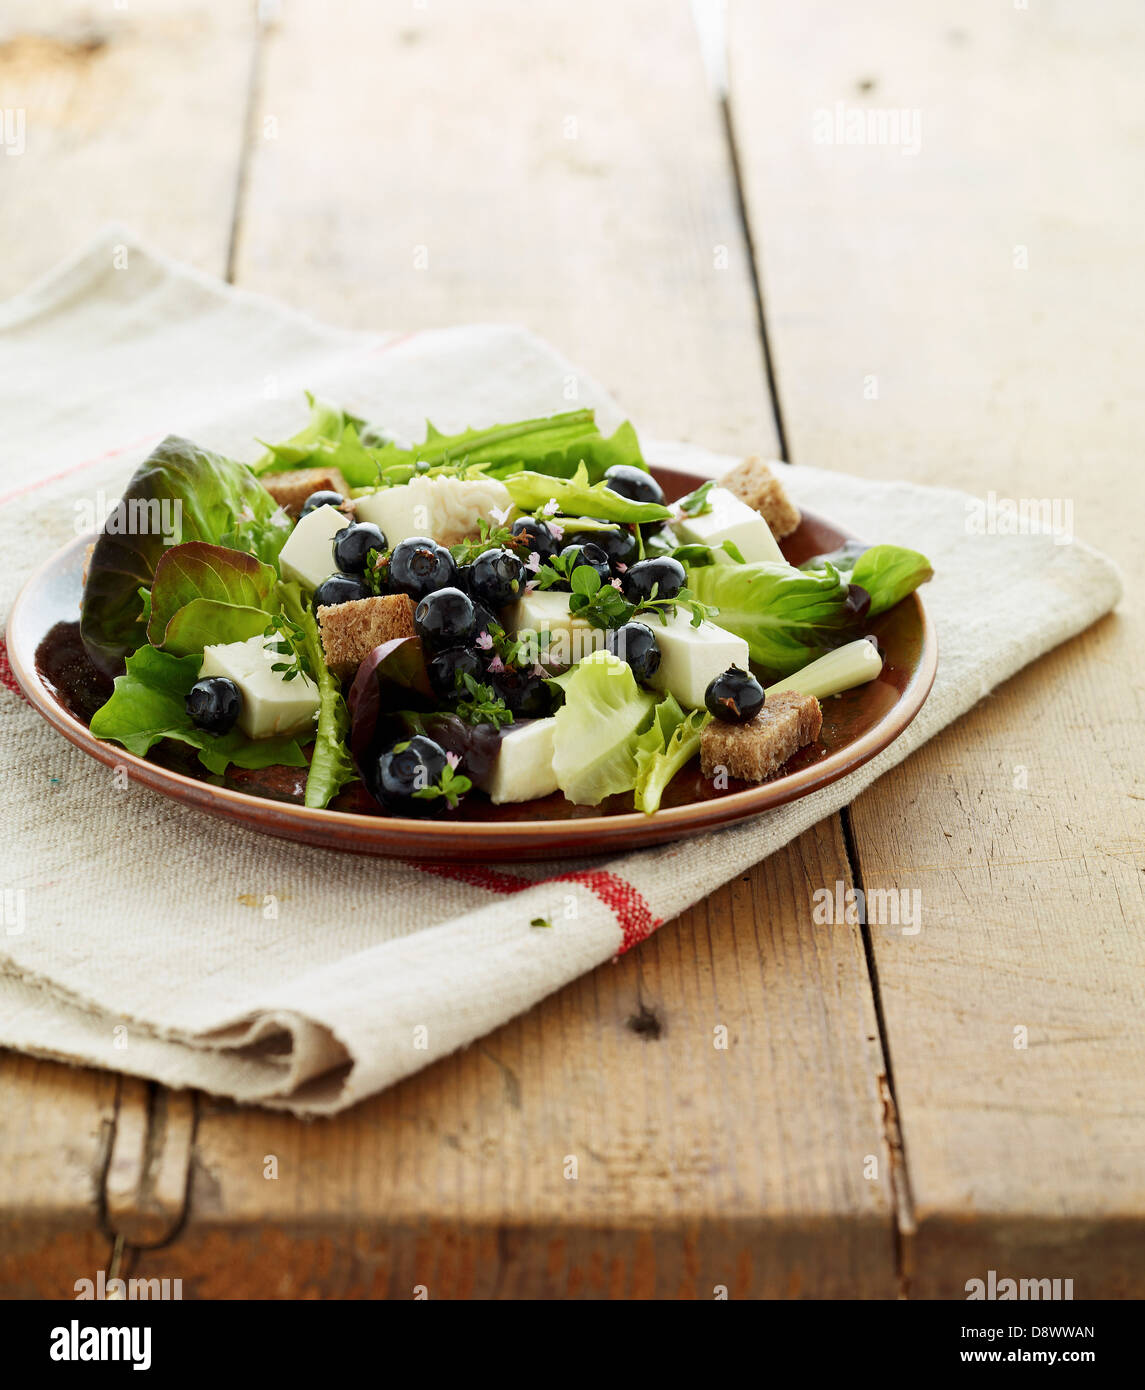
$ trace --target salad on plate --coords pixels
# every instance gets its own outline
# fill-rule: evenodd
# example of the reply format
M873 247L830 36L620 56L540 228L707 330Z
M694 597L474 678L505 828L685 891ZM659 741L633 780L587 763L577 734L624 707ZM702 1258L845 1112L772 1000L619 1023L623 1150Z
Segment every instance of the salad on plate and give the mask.
M883 658L868 625L932 575L925 556L898 546L853 544L795 567L777 544L800 525L800 516L770 466L753 458L671 504L650 472L631 424L604 435L589 409L446 435L427 424L425 440L413 445L325 401L310 398L310 420L300 432L247 465L169 436L140 467L88 554L79 631L88 660L114 686L89 721L92 733L144 758L181 744L209 778L237 769L294 769L305 806L361 809L363 800L389 817L449 816L481 796L500 806L558 797L587 808L621 795L630 809L655 814L669 785L693 760L718 791L773 778L797 751L820 738L822 700L879 677ZM158 515L178 518L175 528L147 524Z

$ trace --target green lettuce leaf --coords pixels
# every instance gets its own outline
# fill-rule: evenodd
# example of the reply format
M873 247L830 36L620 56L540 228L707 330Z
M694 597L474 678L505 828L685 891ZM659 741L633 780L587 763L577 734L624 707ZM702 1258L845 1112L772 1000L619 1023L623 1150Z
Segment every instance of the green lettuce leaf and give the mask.
M268 613L278 606L274 593L277 577L274 568L245 553L202 542L186 542L163 553L156 567L148 611L147 635L151 644L179 656L201 652L206 645L242 641L265 631Z
M686 714L673 696L669 695L656 706L654 718L649 728L637 741L636 759L635 808L649 814L659 809L663 793L672 779L699 752L701 732L712 717L704 710L692 710Z
M669 508L660 504L637 502L612 491L602 482L591 483L587 469L582 463L571 478L561 478L528 471L518 472L502 479L513 501L522 512L536 513L555 500L558 514L628 523L664 520L670 516Z
M871 606L867 617L872 618L892 607L933 576L933 568L925 556L911 549L889 545L876 545L867 550L860 556L849 577L850 581L866 590L871 595Z
M315 808L326 807L343 785L355 779L357 775L348 745L350 720L340 683L326 665L317 624L309 605L303 602L299 585L292 583L280 583L278 590L283 610L303 631L303 657L319 689L320 708L305 792L305 806Z
M779 676L790 674L839 644L853 624L854 614L847 604L848 584L833 566L812 574L778 562L760 562L748 564L714 565L688 569L688 586L702 603L718 608L717 625L747 640L752 660Z
M806 573L823 573L833 566L847 582L857 585L870 593L871 604L867 617L872 619L892 607L933 576L933 569L928 559L916 550L890 545L866 546L854 541L845 543L838 551L808 559L800 568Z
M566 798L578 804L597 805L608 795L631 790L636 784L638 736L650 719L656 698L639 688L627 663L609 653L599 650L557 679L565 694L565 702L555 714L553 771Z
M248 770L276 765L303 766L306 760L295 738L281 737L251 740L236 727L224 735L214 735L195 727L186 712L184 699L198 678L201 655L178 656L144 645L126 659L126 672L116 679L112 696L93 716L90 727L96 737L117 742L141 758L159 741L168 737L197 748L199 759L212 773L222 774L230 763Z
M113 676L123 671L125 657L145 642L140 587L149 588L159 561L171 545L198 540L244 551L272 565L291 529L291 521L246 467L173 435L162 442L131 478L119 507L110 515L95 543L82 600L81 635L89 657L100 671Z
M586 409L445 435L427 421L426 440L408 448L399 443L367 444L361 439L360 422L327 402L308 397L312 415L306 427L285 443L267 446L267 451L252 467L255 474L311 466L337 466L352 488L399 484L419 473L476 468L497 479L522 468L556 477L571 477L583 461L593 482L615 463L646 468L634 428L626 421L608 438L596 427L593 411Z

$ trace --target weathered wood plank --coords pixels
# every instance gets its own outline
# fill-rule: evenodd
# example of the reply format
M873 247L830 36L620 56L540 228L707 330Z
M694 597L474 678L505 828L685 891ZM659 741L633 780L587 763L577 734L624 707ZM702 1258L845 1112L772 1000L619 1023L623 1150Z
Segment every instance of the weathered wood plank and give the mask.
M0 107L23 115L5 130L22 131L22 153L0 155L4 192L0 202L0 296L21 288L110 219L128 223L169 251L220 275L226 269L256 30L249 8L200 0L163 0L123 9L68 0L50 7L17 0L0 16ZM119 1155L147 1190L112 1183L108 1216L137 1238L156 1238L170 1226L186 1174L172 1171L176 1145L154 1171L132 1168L126 1152L134 1135L141 1164L153 1139L147 1087L140 1082L4 1053L0 1057L4 1120L0 1138L0 1293L72 1297L74 1281L108 1267L109 1251L99 1186L119 1124ZM172 1099L181 1116L190 1099Z
M808 937L807 883L848 877L839 827L828 825L668 929L617 968L600 970L492 1037L341 1118L312 1128L278 1117L208 1105L199 1121L188 1224L174 1244L141 1258L137 1270L183 1277L188 1292L407 1293L422 1282L436 1295L679 1293L708 1298L717 1282L738 1293L885 1293L895 1290L893 1196L885 1140L881 1057L860 943L848 932ZM350 323L428 324L486 317L523 317L597 372L653 434L692 434L743 451L772 438L756 322L716 106L705 89L685 8L543 6L544 23L509 7L444 5L411 16L332 5L321 20L289 10L269 45L238 244L238 280ZM668 1025L657 1040L625 1026L644 1004ZM737 1041L726 1054L711 1048L712 1029L726 1018ZM577 114L579 135L570 154L559 129L565 114ZM712 276L712 242L728 245L728 270ZM414 245L428 246L428 271L412 270ZM563 1178L565 1156L579 1158L577 1181ZM262 1176L268 1155L279 1159L277 1180ZM879 1176L862 1176L870 1154Z
M100 1192L115 1121L118 1078L112 1074L53 1065L8 1052L0 1053L0 1095L3 1099L3 1123L0 1127L0 1298L73 1298L75 1280L95 1277L96 1269L107 1268L111 1245L101 1225Z
M423 328L473 320L520 321L549 339L617 395L627 412L661 437L702 440L712 447L772 453L775 433L766 396L747 258L716 105L709 98L687 4L519 4L511 0L435 0L427 6L336 3L286 7L268 39L237 258L237 281L349 326Z
M825 3L733 7L732 106L792 458L873 476L902 475L1010 498L1052 498L1072 506L1075 531L1121 561L1133 596L1145 575L1137 533L1145 496L1137 455L1145 421L1137 369L1144 298L1136 245L1143 207L1141 132L1125 119L1145 55L1130 4L1017 8L984 3L914 6L882 0L853 13ZM918 937L871 929L918 1222L912 1293L963 1297L965 1280L987 1273L1074 1277L1076 1297L1145 1292L1145 1109L1141 1106L1145 820L1140 702L1144 668L1140 606L1132 599L1121 613L1019 678L862 797L852 813L864 884L922 891L923 927ZM854 112L919 111L919 150L821 142Z
M3 188L0 210L4 255L0 263L0 296L12 295L109 221L122 221L169 252L219 274L225 268L241 152L255 38L253 7L207 0L155 0L128 6L58 0L49 7L34 0L9 0L0 16L0 107L15 114L10 131L23 137L0 153Z
M893 1184L884 1137L877 1029L858 929L807 930L803 914L808 884L834 873L843 853L837 828L829 821L660 931L637 951L577 982L491 1036L334 1120L315 1124L204 1102L198 1129L189 1223L174 1245L140 1256L135 1273L183 1278L185 1296L412 1296L418 1284L435 1297L714 1297L720 1284L733 1296L894 1296Z

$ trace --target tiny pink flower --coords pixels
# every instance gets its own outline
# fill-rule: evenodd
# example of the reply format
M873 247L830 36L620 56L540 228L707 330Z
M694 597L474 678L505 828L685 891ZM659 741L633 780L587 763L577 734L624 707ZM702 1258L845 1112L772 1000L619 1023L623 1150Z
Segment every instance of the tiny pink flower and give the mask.
M550 520L547 524L550 531L554 539L559 541L564 537L564 527L558 523Z
M487 631L483 631L477 636L475 644L480 650L491 650L493 646L493 639Z
M488 671L496 673L504 672L506 669L502 660L499 655L495 655L488 664L487 669Z
M617 561L615 565L616 570L622 573L626 572L628 568L627 564Z
M558 501L554 498L549 500L540 510L540 514L546 517L552 517L560 510Z
M493 507L490 508L490 515L498 526L503 526L509 517L512 507L504 509Z
M612 587L619 591L622 589L622 583L619 578L615 578L610 581Z
M447 751L445 755L447 762L451 769L456 770L460 762L460 755L455 752Z
M531 593L537 590L539 584L534 580L530 580L525 583L524 590L525 593Z
M529 555L525 565L525 569L530 572L535 573L539 570L541 562L541 558L538 552L532 551Z

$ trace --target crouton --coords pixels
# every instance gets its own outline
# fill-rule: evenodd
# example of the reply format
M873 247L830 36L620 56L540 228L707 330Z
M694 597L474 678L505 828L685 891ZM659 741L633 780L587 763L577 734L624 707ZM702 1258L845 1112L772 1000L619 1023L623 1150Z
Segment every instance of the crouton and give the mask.
M743 781L760 782L770 778L800 748L820 737L822 714L818 699L791 691L783 691L767 699L764 706L752 720L740 725L714 720L702 730L700 750L702 773L711 778L722 768L729 776Z
M339 677L351 675L363 659L377 646L394 638L415 636L414 614L415 606L406 594L362 598L333 606L320 606L316 612L327 666Z
M720 478L719 483L761 514L777 540L791 534L801 523L801 514L788 497L781 483L768 464L754 456L745 460Z
M350 487L339 469L331 467L318 467L293 470L262 475L260 480L266 489L281 507L294 517L298 516L306 499L316 491L334 491L348 500L341 509L352 513L352 505L348 502Z

